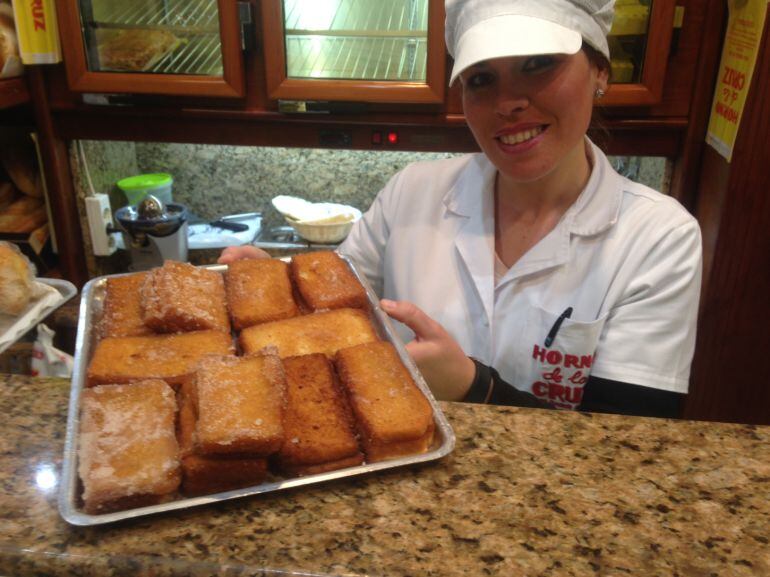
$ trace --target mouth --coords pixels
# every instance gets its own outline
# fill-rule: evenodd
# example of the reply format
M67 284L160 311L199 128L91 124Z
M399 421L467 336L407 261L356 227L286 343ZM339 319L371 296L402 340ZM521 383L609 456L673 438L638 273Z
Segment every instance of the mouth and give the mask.
M547 125L539 125L515 132L507 132L494 137L504 145L510 146L519 145L531 141L540 135L547 129Z

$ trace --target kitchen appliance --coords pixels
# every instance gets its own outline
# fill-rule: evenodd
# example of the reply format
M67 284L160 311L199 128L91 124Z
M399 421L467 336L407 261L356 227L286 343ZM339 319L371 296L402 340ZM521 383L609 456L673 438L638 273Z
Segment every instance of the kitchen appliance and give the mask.
M188 211L184 205L173 203L165 204L156 197L148 194L137 206L126 206L118 209L115 216L123 231L124 246L129 249L131 260L131 270L136 271L146 270L162 265L165 260L187 261L188 253Z
M154 196L162 202L167 204L172 202L172 194L173 178L170 174L164 173L154 173L150 174L143 174L122 179L116 183L118 187L125 195L129 205L137 205L144 198L149 195Z

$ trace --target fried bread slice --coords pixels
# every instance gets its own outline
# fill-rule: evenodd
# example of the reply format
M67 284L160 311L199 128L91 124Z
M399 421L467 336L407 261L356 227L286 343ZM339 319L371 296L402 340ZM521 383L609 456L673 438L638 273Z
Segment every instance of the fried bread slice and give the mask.
M182 470L182 493L193 496L221 492L262 483L267 473L267 458L237 455L227 456L204 456L196 452L194 435L195 425L197 420L194 395L194 385L192 381L182 385L179 391L179 411L177 432L180 450Z
M280 359L274 354L239 356L208 357L202 360L195 375L197 407L197 419L195 431L196 451L201 455L242 454L247 453L253 456L267 456L279 450L284 439L283 416L285 401L285 376Z
M141 336L153 334L152 330L143 322L141 300L141 288L146 278L146 273L136 273L124 276L108 278L105 285L105 292L100 330L101 338L132 336Z
M291 267L292 277L299 292L304 300L312 310L319 310L345 308L368 308L368 301L365 289L350 269L346 262L336 253L332 251L318 251L295 255L291 261Z
M225 332L230 332L229 317L227 311L223 275L218 272L196 267L190 264L167 260L163 266L150 270L141 290L143 322L156 332L164 333L203 330L219 330Z
M270 322L246 328L240 334L241 347L247 353L255 353L268 347L276 347L281 358L317 353L322 353L332 357L338 349L352 346L357 344L374 341L378 339L375 329L366 313L358 309L344 308L330 311L313 313L279 321Z
M175 433L176 400L173 390L162 380L146 380L126 385L107 385L83 391L81 401L80 443L78 470L84 489L82 497L85 511L94 514L159 503L167 499L177 490L181 478L178 446Z
M204 356L210 354L228 355L234 352L231 334L218 331L196 331L181 334L107 338L100 341L97 345L87 371L87 386L129 382L149 378L159 378L176 387L191 377L195 370L198 362Z
M432 407L415 383L400 359L394 346L388 342L383 341L375 343L367 343L338 351L334 362L342 384L347 388L367 462L372 462L409 454L417 454L427 451L431 445L435 428Z
M229 264L225 279L227 302L234 328L238 330L260 323L288 318L298 315L300 311L293 297L293 289L289 274L289 265L281 260L273 259L242 259Z
M363 464L363 455L359 448L351 411L346 395L337 381L331 363L325 355L318 353L309 355L291 357L283 360L287 383L287 403L284 419L285 440L276 458L279 468L289 475L303 475L328 471Z

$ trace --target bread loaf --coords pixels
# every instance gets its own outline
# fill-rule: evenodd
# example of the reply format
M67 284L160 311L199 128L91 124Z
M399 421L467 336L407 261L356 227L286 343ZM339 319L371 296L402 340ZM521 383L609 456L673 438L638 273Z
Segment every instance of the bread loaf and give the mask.
M45 205L41 199L26 196L22 196L20 199L14 202L0 212L0 232L5 233L29 233L43 225L47 222L47 215Z
M37 198L42 200L43 194L39 171L36 165L36 151L33 142L24 140L15 143L11 146L3 147L0 151L0 159L5 170L17 188L26 195Z
M78 472L83 485L83 499L85 512L92 514L156 504L172 498L181 481L179 449L175 434L176 401L174 391L164 382L155 378L127 384L111 384L84 391L82 398Z
M10 182L0 182L0 211L2 211L9 207L18 197L18 193L14 185Z
M18 315L25 309L32 295L35 272L34 267L15 245L11 243L0 241L0 313L12 315Z
M0 77L3 78L18 76L23 73L23 67L19 55L19 46L15 28L13 10L11 4L7 2L0 2Z
M148 272L141 288L142 316L144 324L156 332L165 333L185 332L200 330L217 330L230 333L230 323L226 306L224 282L222 274L218 272L196 267L187 263L167 260L162 267L158 267Z
M406 368L402 363L394 346L390 342L380 341L338 350L334 360L341 381L348 391L354 415L356 419L367 462L374 462L406 455L423 453L429 450L433 440L435 428L432 407L417 386Z

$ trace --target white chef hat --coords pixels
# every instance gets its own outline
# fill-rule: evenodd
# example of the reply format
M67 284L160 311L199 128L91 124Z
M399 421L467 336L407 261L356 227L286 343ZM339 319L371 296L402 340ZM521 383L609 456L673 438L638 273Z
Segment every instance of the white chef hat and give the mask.
M615 0L446 0L446 42L449 52L455 58L450 80L451 85L463 70L474 64L484 60L510 56L522 56L538 54L576 54L584 41L609 59L609 49L606 37L612 24Z

